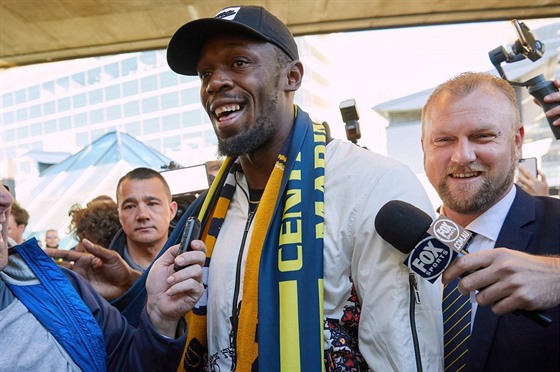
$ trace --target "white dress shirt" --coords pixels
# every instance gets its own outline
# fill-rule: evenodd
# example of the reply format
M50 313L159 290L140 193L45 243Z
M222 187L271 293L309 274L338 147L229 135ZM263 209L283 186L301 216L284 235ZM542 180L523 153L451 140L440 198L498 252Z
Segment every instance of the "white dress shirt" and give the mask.
M468 247L469 254L494 248L500 231L513 202L516 194L516 188L512 187L510 191L499 201L488 210L471 222L466 228L476 234L471 241ZM473 291L471 295L472 310L471 315L471 332L474 321L478 304L475 299L475 296L478 291Z

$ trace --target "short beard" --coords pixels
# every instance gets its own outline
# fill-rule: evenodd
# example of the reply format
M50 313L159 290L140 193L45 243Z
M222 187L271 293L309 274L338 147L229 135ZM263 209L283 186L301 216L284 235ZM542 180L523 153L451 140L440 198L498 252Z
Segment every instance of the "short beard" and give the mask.
M257 118L255 124L246 123L244 131L230 138L222 139L218 136L218 147L217 151L219 156L224 156L235 157L249 154L261 148L271 140L278 129L277 124L269 119L278 111L279 101L279 87L282 68L282 64L276 64L275 77L274 94L270 99L261 116Z
M246 126L247 129L231 138L223 139L218 138L218 154L221 156L235 157L251 153L262 147L270 141L277 129L276 127L276 123L269 119L269 116L262 115L258 118L252 126L248 124ZM270 113L278 111L278 91L268 104L268 106L265 111Z
M469 198L462 200L455 197L449 189L445 179L440 182L438 188L438 193L446 209L452 210L458 213L469 215L479 213L483 213L500 200L513 183L515 168L515 161L512 161L512 165L506 177L498 184L494 184L490 179L486 178L479 190L475 190L472 186L466 186L466 189L471 189L472 193ZM515 160L515 153L512 153L512 159Z

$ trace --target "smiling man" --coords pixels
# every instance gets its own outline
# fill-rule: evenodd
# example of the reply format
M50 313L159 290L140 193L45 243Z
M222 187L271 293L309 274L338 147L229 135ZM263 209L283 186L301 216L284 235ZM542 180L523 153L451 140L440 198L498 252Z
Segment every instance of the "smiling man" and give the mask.
M313 371L327 370L438 371L442 366L440 287L419 279L403 263L405 255L384 241L375 230L374 221L379 210L390 200L404 200L434 215L432 206L418 179L405 165L347 142L330 138L322 124L315 123L294 101L295 92L301 87L304 72L294 37L285 24L262 7L242 6L223 9L215 17L196 20L183 25L170 40L167 53L168 63L176 73L200 76L200 98L214 128L224 162L209 191L192 203L182 217L162 250L178 242L188 216L197 215L202 225L201 241L192 242L207 248L203 279L206 292L185 318L188 326L188 342L181 365L183 370L260 371L294 370ZM119 299L129 319L137 319L146 297L144 285L151 268ZM122 263L107 255L115 269L103 278L130 284L130 270L117 271ZM184 266L190 254L200 252L185 252L177 258L177 265ZM119 195L119 208L126 214L127 198Z
M208 292L187 317L189 332L184 364L185 370L301 370L305 371L336 370L439 370L441 366L441 315L438 286L418 279L403 263L404 256L377 235L373 222L380 208L391 199L407 200L433 215L433 209L419 181L406 166L350 143L328 137L324 126L313 122L306 112L294 104L294 96L302 83L304 71L295 39L285 24L262 7L239 6L223 9L213 18L198 19L184 25L172 37L167 52L169 66L179 74L200 76L200 98L214 128L220 154L227 157L198 214L203 226L201 237L208 249L205 283Z
M458 259L444 272L443 283L450 283L458 276L463 276L457 288L464 294L475 293L477 298L468 308L473 325L464 345L469 345L468 352L461 354L458 347L446 354L445 364L448 371L459 370L466 365L465 371L551 371L560 369L560 321L559 314L560 294L560 200L547 197L533 197L513 184L515 166L520 156L525 131L520 122L515 91L505 80L483 73L464 73L437 87L425 105L422 116L422 144L426 174L443 201L441 213L477 234L469 245L469 254ZM530 310L547 310L552 319L552 324L545 328L524 317L510 314L517 309Z

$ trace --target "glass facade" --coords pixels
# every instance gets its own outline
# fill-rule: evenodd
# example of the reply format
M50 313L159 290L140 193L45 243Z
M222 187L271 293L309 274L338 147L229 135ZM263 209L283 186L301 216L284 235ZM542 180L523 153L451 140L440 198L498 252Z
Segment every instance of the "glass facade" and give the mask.
M177 75L169 69L165 60L165 51L158 50L115 56L93 58L84 60L60 62L59 76L45 75L28 79L24 85L19 81L17 90L13 90L4 82L2 86L1 107L2 159L12 159L15 175L22 175L26 169L35 168L28 163L32 160L17 161L20 156L30 150L74 153L106 133L118 129L126 132L179 162L189 163L189 153L180 160L176 155L184 148L190 151L206 150L214 151L216 142L212 127L198 102L199 78ZM196 131L198 139L195 146L187 133Z
M38 175L38 169L34 161L28 157L22 156L31 151L55 152L73 154L108 132L118 130L125 132L184 166L199 164L216 157L216 140L212 126L200 103L198 78L179 75L170 70L166 61L165 50L150 51L61 62L20 68L24 73L10 81L2 78L1 85L0 130L1 136L0 154L2 161L8 160L11 173L16 183ZM315 96L326 91L327 80L316 71L311 82L318 78L312 89L303 89L297 94L296 101L300 104L321 102L312 106L320 113L327 100ZM299 39L302 57L305 53L319 65L327 61L311 43ZM317 84L323 85L317 89Z

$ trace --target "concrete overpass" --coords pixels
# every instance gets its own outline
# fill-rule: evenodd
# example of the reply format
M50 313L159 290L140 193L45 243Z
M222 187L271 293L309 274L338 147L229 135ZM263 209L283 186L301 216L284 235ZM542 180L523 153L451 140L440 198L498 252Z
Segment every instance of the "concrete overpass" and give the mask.
M234 1L208 0L0 0L0 68L76 58L164 48L174 31L187 21L202 17L211 17L224 7L238 4ZM246 4L262 5L287 23L295 35L300 35L409 26L500 20L560 17L560 0L481 0L473 1L439 0L263 0L242 2Z

